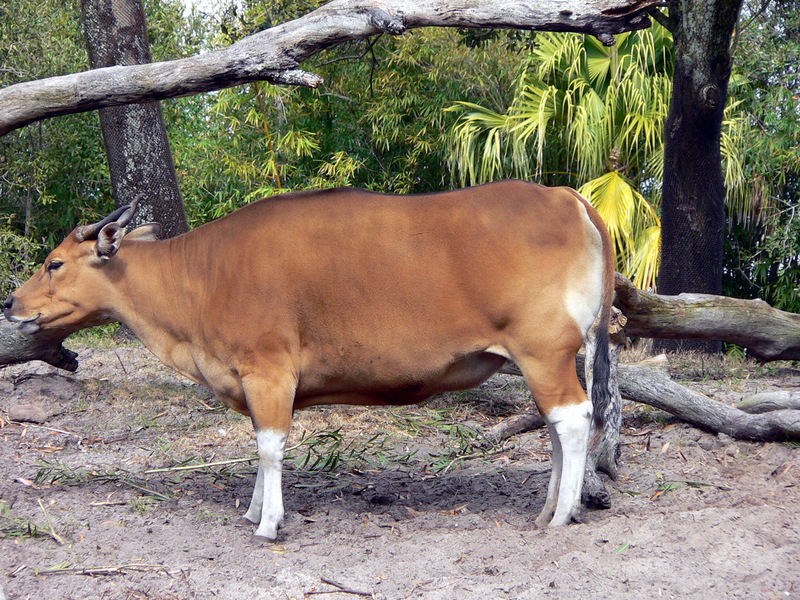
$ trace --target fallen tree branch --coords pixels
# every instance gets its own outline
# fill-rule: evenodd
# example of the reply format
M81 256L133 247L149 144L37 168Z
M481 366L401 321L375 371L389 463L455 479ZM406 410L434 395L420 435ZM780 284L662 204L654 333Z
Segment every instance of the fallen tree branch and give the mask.
M624 398L647 404L668 412L693 425L712 431L726 434L737 439L756 441L782 441L800 439L800 410L778 410L762 414L750 414L731 406L711 399L671 380L666 374L650 368L631 365L620 365L619 380L620 392Z
M0 366L15 364L35 360L41 360L58 368L73 372L78 368L77 353L62 347L63 338L44 338L27 335L21 331L19 325L8 321L0 314Z
M48 526L48 530L45 532L52 537L59 545L65 545L65 541L56 531L51 518L49 514L45 508L44 504L41 498L39 498L38 501L41 509L45 516Z
M486 440L492 444L497 444L515 435L536 429L544 427L545 423L541 415L537 412L511 416L505 419L487 430L483 435Z
M800 410L800 391L773 391L753 395L741 401L737 406L737 408L751 414L758 414L783 409L789 409Z
M382 33L398 35L414 28L431 26L471 28L509 28L590 33L607 45L615 43L612 35L650 26L648 11L660 3L655 0L594 0L581 2L558 0L461 0L444 2L435 0L333 0L307 15L249 36L226 48L179 60L139 65L117 66L16 84L0 90L0 136L39 119L108 107L183 96L220 89L259 80L288 85L321 86L322 77L297 69L300 63L318 52L345 41L360 39Z
M145 470L144 474L175 472L183 471L200 470L220 466L226 466L243 463L248 463L259 460L257 455L249 457L211 462L197 464L176 466L172 467L160 468Z
M375 595L371 592L367 592L355 590L343 584L337 582L329 578L320 577L320 580L324 583L338 589L330 591L319 591L315 590L305 593L306 596L314 595L331 594L341 593L368 597L372 597Z
M138 563L127 563L114 566L88 567L80 567L58 566L51 568L35 570L36 575L85 575L89 576L116 575L124 575L129 571L146 572L144 571L157 572L162 572L169 574L168 567L162 564L158 565Z
M663 371L649 367L619 364L617 378L620 392L623 398L659 408L697 427L719 433L724 433L734 438L752 441L783 441L800 439L800 410L781 409L761 414L751 414L732 406L714 400L674 381ZM509 361L502 367L501 372L516 375L523 375L517 365ZM577 371L583 385L583 357L579 356Z
M706 294L682 294L675 296L660 295L638 289L626 278L617 272L615 284L616 290L615 306L628 317L624 332L630 337L673 339L702 339L734 343L747 349L749 355L763 361L786 360L800 360L800 315L777 310L761 299L746 300Z

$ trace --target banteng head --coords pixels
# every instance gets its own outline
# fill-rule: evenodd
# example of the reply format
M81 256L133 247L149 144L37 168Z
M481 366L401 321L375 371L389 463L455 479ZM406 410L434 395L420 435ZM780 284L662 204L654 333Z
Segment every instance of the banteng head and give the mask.
M20 323L22 332L29 334L40 332L59 332L65 335L84 328L114 321L114 317L107 312L108 282L113 271L119 271L116 256L124 240L155 240L160 228L158 224L146 224L127 234L126 227L136 210L136 200L131 205L120 208L98 223L78 227L56 248L47 257L41 268L26 282L5 300L3 311L8 321Z

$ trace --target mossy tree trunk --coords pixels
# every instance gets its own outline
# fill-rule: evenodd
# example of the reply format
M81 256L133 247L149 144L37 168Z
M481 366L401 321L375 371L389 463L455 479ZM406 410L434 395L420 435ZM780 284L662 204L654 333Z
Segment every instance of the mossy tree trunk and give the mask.
M189 231L161 108L159 101L100 108L100 118L116 205L128 205L139 196L138 210L131 227L147 222L159 222L162 227L162 237L172 237ZM152 62L147 34L144 9L141 0L82 0L82 14L91 65L94 69L119 65L138 65Z
M668 0L668 15L655 15L672 33L675 45L675 62L672 99L665 127L664 173L663 179L661 264L658 286L659 293L671 295L687 292L721 295L722 291L723 248L725 224L725 191L720 152L721 129L732 63L731 43L742 0ZM671 341L657 344L660 349L693 348L711 352L721 351L721 344L713 341Z

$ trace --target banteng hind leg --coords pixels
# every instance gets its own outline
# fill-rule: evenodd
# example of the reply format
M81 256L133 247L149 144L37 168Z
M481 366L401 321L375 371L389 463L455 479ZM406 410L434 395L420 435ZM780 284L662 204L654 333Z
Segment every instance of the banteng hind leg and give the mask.
M580 497L584 476L591 424L591 405L577 378L574 353L564 351L545 356L514 356L530 388L539 410L547 423L551 438L552 452L552 470L545 505L536 521L537 526L558 526L567 524L580 512Z

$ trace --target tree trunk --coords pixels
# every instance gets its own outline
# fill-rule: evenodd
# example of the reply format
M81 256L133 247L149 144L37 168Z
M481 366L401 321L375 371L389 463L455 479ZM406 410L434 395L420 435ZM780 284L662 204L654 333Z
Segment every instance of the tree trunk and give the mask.
M747 349L749 355L762 361L785 360L800 360L800 315L775 309L761 299L746 300L703 294L681 294L677 296L660 295L636 289L628 279L617 273L615 306L626 315L625 333L630 337L673 339L695 339L734 343Z
M720 144L721 128L732 62L730 44L742 0L668 0L669 17L658 17L672 32L675 45L675 64L671 104L665 127L664 174L663 178L661 267L658 282L659 293L672 295L684 292L693 292L720 295L722 291L722 276L725 211L724 207L725 191L721 163ZM712 341L659 344L660 349L694 348L712 352L721 351L721 344Z
M659 4L658 0L599 0L565 3L561 0L473 0L458 2L445 2L441 0L333 0L303 17L257 33L223 49L180 60L144 65L114 67L18 84L0 90L0 136L39 119L131 103L158 100L220 89L259 80L280 84L320 86L323 78L295 68L305 59L335 44L383 33L397 35L414 28L435 26L448 27L490 27L582 32L595 35L605 44L614 44L612 34L649 27L648 10Z
M160 104L155 101L100 109L100 118L109 165L116 206L128 205L139 196L138 210L131 224L132 228L146 222L159 222L162 227L162 237L172 237L189 231ZM82 0L83 21L91 65L94 69L116 65L133 65L150 63L151 57L146 29L145 16L141 0Z

